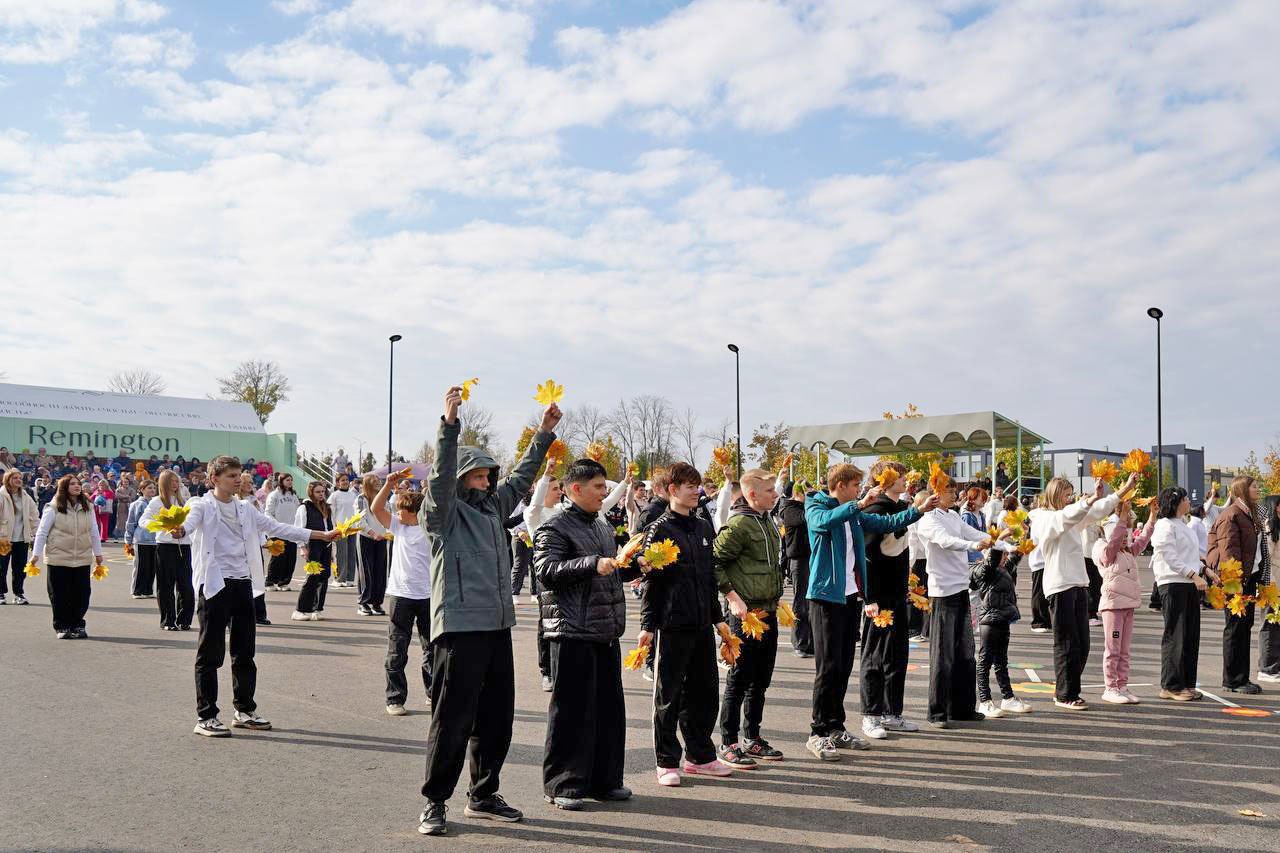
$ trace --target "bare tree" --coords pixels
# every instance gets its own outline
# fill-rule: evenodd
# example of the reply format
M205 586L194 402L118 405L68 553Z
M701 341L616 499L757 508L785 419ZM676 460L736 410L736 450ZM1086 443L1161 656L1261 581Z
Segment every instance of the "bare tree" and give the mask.
M167 384L159 374L146 369L116 371L110 378L108 382L108 390L115 393L145 396L160 395L166 390Z
M271 414L280 403L288 401L289 381L275 362L250 360L240 364L230 378L218 378L220 395L225 399L236 400L249 403L254 409L261 423L265 425Z
M580 447L585 447L593 442L603 440L610 430L610 417L593 405L583 405L567 410L564 414L560 427L560 432L570 444Z
M726 447L735 440L736 436L733 419L727 417L722 419L716 427L706 432L702 433L702 437L707 439L715 443L717 447Z
M463 428L459 437L459 444L479 447L492 451L494 442L494 424L495 416L493 412L478 405L468 405L462 413Z
M435 446L433 441L427 439L421 446L415 455L413 461L417 463L432 465L435 460Z
M643 395L627 400L621 400L609 416L609 427L618 437L621 446L629 459L641 460L648 468L669 463L673 456L674 419L670 402L664 398L652 395Z
M692 407L687 407L682 414L678 415L674 418L673 425L674 434L680 442L680 450L686 454L686 460L692 465L696 465L695 459L703 437L698 431L698 418Z

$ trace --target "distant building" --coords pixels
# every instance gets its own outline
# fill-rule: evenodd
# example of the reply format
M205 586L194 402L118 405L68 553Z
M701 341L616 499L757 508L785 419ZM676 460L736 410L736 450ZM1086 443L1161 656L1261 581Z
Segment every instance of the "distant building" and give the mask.
M1089 492L1094 488L1094 481L1090 474L1091 466L1095 460L1110 460L1119 465L1127 455L1127 451L1120 452L1085 448L1064 448L1060 449L1046 449L1045 454L1049 476L1061 476L1076 483L1078 492ZM1204 448L1190 448L1185 445L1166 444L1163 448L1163 466L1165 470L1165 485L1177 485L1187 490L1193 502L1203 500L1206 490ZM1150 452L1154 461L1156 457L1156 447L1151 447Z

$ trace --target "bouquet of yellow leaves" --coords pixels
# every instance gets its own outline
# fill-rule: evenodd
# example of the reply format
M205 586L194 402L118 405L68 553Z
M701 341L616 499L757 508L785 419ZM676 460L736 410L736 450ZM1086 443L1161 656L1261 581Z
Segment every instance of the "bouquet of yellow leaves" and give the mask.
M285 552L286 544L283 540L271 538L267 540L265 547L266 551L272 556L279 556Z
M1221 586L1227 594L1242 594L1242 587L1243 569L1240 561L1232 557L1221 562L1218 571Z
M1151 464L1151 459L1150 454L1140 449L1134 449L1130 451L1122 462L1120 467L1123 472L1136 474L1142 476Z
M309 561L304 564L304 572L309 575L314 575L321 574L324 570L323 566L317 561Z
M639 646L628 653L623 660L623 665L625 669L633 671L641 669L644 666L649 654L649 646Z
M359 511L347 519L337 523L334 528L338 533L340 538L346 538L359 532L363 525L364 511Z
M886 467L876 479L877 484L882 490L886 490L890 488L896 483L899 478L899 474L897 470L891 467Z
M1037 548L1037 544L1029 538L1024 537L1017 545L1018 552L1024 556L1028 555Z
M1109 483L1121 474L1119 469L1112 460L1095 459L1091 464L1091 477L1095 480L1099 480Z
M712 456L717 466L723 469L731 465L732 461L732 454L726 447L717 447L713 449Z
M1264 586L1259 586L1256 595L1256 602L1260 607L1267 608L1274 610L1280 607L1280 586L1273 582Z
M940 493L946 489L952 481L950 477L943 470L938 462L930 462L930 468L929 487L932 492L936 494Z
M569 453L569 447L562 441L556 438L549 447L545 457L546 463L549 469L559 462L565 460Z
M633 480L640 476L640 466L638 462L633 461L628 463L627 470L628 474L632 477Z
M1222 610L1226 605L1226 596L1221 586L1217 585L1208 586L1206 593L1206 600L1214 610Z
M135 552L133 546L128 543L124 543L124 553L126 557L131 558L135 557Z
M680 554L680 549L670 538L665 540L652 542L644 551L642 555L650 570L656 570L664 568L677 560Z
M721 636L722 640L719 651L721 659L729 666L735 665L741 654L742 639L733 634L725 623L719 623L717 629Z
M12 550L12 542L7 538L0 538L0 556L6 556L10 554Z
M872 620L874 626L878 628L887 628L892 626L894 622L894 611L891 609L881 609Z
M148 531L155 533L170 532L182 527L190 513L190 505L175 505L168 507L162 508L153 519L147 522L145 526Z
M911 604L917 609L927 613L931 611L931 603L927 596L927 589L923 586L912 588L909 592L909 599Z
M549 378L546 382L538 385L536 389L535 401L544 406L549 406L559 402L562 398L564 394L564 386L558 384L553 380Z
M768 625L766 621L767 613L763 610L752 610L747 612L741 621L741 629L744 634L756 640L760 640L768 629Z
M91 575L92 579L96 581L100 581L108 577L109 572L108 567L104 564L99 564L94 566Z
M1253 601L1252 597L1236 594L1231 597L1227 604L1227 609L1235 616L1239 617L1244 615L1248 605Z
M40 575L40 568L33 562L28 562L24 568L24 572L27 577L36 577Z
M623 547L618 552L615 561L619 566L625 567L629 566L635 557L639 554L643 547L646 534L643 532L634 534Z
M783 627L792 627L795 623L795 615L793 610L790 605L785 602L779 602L776 612L778 624Z
M587 445L584 452L586 456L596 462L601 462L606 456L608 452L607 446L603 443L598 441L593 441Z
M471 390L473 386L478 384L478 378L473 378L463 381L460 394L462 401L469 401L471 394Z
M907 472L906 477L907 482L909 485L913 485L924 478L923 472L913 469Z

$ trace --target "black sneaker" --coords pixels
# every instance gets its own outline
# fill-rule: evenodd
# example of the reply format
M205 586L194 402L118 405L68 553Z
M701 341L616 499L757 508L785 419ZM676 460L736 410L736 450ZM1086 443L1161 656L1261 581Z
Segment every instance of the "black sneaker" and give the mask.
M446 803L429 801L427 806L420 815L420 822L418 828L419 833L425 835L447 835L446 815L447 809Z
M1229 692L1250 695L1257 695L1262 693L1262 689L1258 684L1251 682L1246 682L1245 684L1237 686L1227 686L1226 688Z
M522 812L508 805L500 795L496 794L488 798L481 800L470 800L464 810L464 816L472 818L479 818L495 820L506 822L519 822L523 816Z
M381 616L385 616L387 615L385 611L382 607L374 604L371 608L373 612L373 615Z
M367 605L362 604L358 606L358 615L363 616L370 616L374 615L373 610Z
M76 639L88 639L89 635L84 627L80 627L75 630L74 634Z
M721 746L717 753L720 762L738 769L754 769L757 765L756 761L747 755L739 744Z
M765 739L761 738L753 740L749 739L745 742L744 753L754 760L773 761L783 760L783 752L773 748Z

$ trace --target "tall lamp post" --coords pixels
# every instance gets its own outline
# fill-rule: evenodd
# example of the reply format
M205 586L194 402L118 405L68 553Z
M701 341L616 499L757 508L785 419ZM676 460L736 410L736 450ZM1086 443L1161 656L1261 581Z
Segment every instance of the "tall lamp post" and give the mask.
M394 370L394 344L401 340L402 336L398 334L394 334L389 337L390 347L389 375L388 386L389 395L388 412L388 438L387 455L388 477L390 474L393 462L392 455L393 451L392 436L394 390L393 382Z
M738 481L741 482L742 470L742 444L741 421L740 388L740 354L739 347L735 344L729 343L728 348L735 356L735 391L737 434L737 463L736 468Z
M1162 310L1157 307L1152 307L1147 310L1147 315L1156 321L1157 391L1157 452L1156 456L1157 476L1157 483L1156 494L1159 495L1163 488L1163 463L1162 420L1162 405L1161 320L1163 316Z

